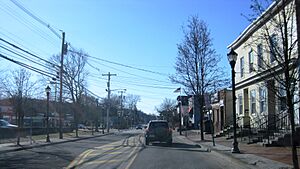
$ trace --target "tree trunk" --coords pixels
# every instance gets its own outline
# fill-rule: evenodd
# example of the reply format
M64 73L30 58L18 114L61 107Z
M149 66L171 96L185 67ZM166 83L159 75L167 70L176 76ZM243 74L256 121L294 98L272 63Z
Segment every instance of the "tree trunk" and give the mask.
M288 102L288 113L290 118L291 128L291 138L292 152L292 156L294 169L299 169L298 160L297 150L296 141L297 141L295 135L295 125L294 106L292 101L293 97L293 95L292 97L289 91L287 92Z
M200 131L201 136L201 140L204 140L204 128L203 123L204 119L203 121L204 118L203 113L203 97L204 99L203 95L198 95L199 100L199 104L200 116L200 129L201 133Z

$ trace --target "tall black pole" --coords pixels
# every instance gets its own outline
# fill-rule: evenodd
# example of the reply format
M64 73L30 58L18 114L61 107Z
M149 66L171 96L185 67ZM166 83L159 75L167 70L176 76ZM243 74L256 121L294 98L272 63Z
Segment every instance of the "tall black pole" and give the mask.
M236 105L235 88L235 71L234 69L235 65L235 61L230 61L232 77L232 96L233 100L232 102L233 118L233 125L234 133L232 153L240 153L238 146L237 138L236 133Z
M46 137L46 142L50 142L49 133L49 96L50 92L48 91L46 92L47 96L47 105L46 120L46 132L47 136Z

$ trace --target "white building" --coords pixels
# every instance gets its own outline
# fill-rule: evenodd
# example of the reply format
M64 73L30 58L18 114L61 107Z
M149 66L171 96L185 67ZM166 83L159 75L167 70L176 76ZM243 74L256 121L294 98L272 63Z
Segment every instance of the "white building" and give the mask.
M259 17L246 28L237 39L228 46L228 49L233 49L238 55L235 67L236 74L235 78L236 86L236 106L238 122L240 126L248 127L248 126L261 128L276 129L284 129L290 127L286 107L286 84L284 83L285 77L283 72L285 68L283 64L285 60L284 56L288 56L289 64L290 74L295 80L291 79L290 84L296 84L295 90L292 94L294 95L294 102L298 102L298 97L299 83L299 64L295 61L297 57L296 28L296 22L294 1L288 0L275 1L260 17ZM299 125L299 103L294 103L295 117L295 122ZM287 55L283 54L287 51Z

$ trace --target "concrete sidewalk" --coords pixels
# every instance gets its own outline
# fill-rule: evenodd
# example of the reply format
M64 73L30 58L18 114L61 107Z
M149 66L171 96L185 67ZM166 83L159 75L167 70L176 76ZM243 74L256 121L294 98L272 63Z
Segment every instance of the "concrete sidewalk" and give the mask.
M182 133L183 135L178 137L183 137L188 140L192 141L196 144L200 144L202 147L207 148L219 153L239 160L246 164L255 168L270 169L278 169L293 168L292 166L291 147L264 147L258 144L247 144L246 140L242 141L238 139L239 144L239 148L241 152L240 154L231 153L232 143L233 139L226 139L226 137L221 137L215 138L215 146L213 146L211 134L205 134L205 140L201 141L200 134L199 130L193 130L189 131L183 131ZM298 157L300 160L300 156L298 153Z
M34 139L31 143L29 140L30 139L21 139L20 145L17 145L15 141L13 142L8 143L4 143L0 144L0 153L3 153L17 151L34 148L37 147L41 147L49 145L64 143L69 142L82 140L92 138L99 137L111 134L118 132L117 130L113 130L109 132L111 133L106 133L102 134L101 132L95 132L94 135L89 134L87 135L79 135L79 137L72 137L64 136L64 138L63 139L55 138L51 138L50 136L50 142L46 142L45 139L35 140ZM26 141L21 141L24 140Z

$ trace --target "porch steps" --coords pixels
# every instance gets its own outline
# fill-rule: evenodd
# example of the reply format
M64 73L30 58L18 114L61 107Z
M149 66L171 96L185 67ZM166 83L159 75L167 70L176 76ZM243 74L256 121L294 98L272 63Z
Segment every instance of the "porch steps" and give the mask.
M270 140L270 142L265 141L263 145L266 146L291 146L291 133L277 133L274 135L274 139ZM295 135L296 145L299 146L300 146L300 126L297 126L295 129Z

